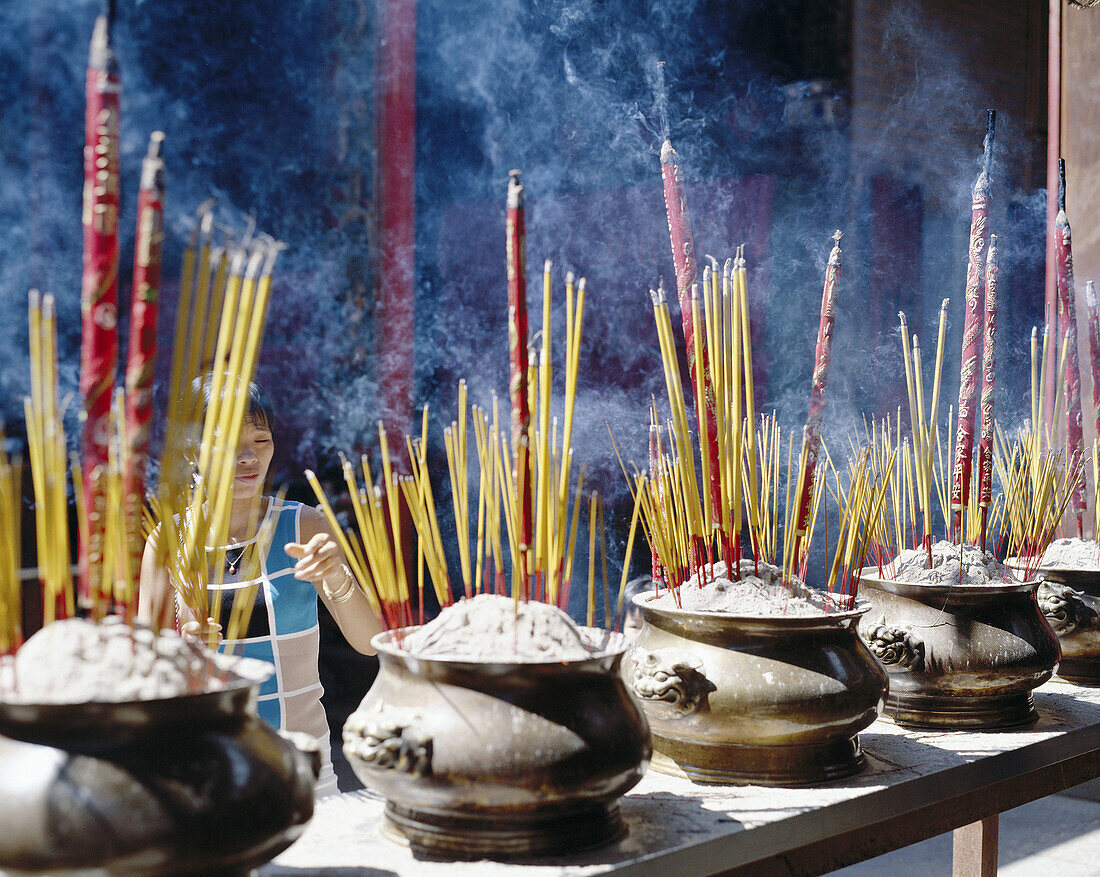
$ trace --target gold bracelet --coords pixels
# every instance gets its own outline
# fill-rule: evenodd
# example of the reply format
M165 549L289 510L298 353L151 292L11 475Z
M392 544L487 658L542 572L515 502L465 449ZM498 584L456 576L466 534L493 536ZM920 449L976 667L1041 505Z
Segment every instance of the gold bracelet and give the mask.
M323 583L325 593L331 603L336 604L341 604L350 600L355 589L355 585L354 578L347 566L342 563L342 568L344 572L345 578L344 584L338 589L334 590L329 588L327 583Z

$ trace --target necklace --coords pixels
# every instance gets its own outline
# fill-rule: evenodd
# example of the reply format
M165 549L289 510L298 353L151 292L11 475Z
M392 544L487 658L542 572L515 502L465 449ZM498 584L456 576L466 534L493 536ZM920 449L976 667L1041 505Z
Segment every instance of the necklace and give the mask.
M235 557L231 558L229 549L226 550L225 563L226 574L235 575L241 562L244 553L247 546L242 544L238 549Z

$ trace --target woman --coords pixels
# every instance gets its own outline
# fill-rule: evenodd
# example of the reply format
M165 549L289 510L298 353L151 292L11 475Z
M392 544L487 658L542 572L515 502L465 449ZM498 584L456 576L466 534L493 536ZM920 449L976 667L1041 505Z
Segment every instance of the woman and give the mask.
M350 573L343 554L325 518L312 507L262 494L274 452L273 419L269 403L257 383L249 384L249 407L239 440L224 575L212 576L211 599L221 601L220 617L228 620L235 593L256 585L254 604L247 631L240 639L224 643L237 653L271 662L276 672L260 689L259 714L277 728L309 734L318 740L324 765L316 788L319 796L337 791L330 759L328 726L320 699L323 692L318 674L319 635L317 597L322 599L349 643L363 654L375 654L369 640L381 629L380 621ZM178 600L165 570L157 564L156 531L148 539L141 566L138 619L154 628L173 627L217 644L222 628L211 618L200 620ZM204 406L210 401L210 375L201 380ZM272 537L262 546L256 542L266 525Z

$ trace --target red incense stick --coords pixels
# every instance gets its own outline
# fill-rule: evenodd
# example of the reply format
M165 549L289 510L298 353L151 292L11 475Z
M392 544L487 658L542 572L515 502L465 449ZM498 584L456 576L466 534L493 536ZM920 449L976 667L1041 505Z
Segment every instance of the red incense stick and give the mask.
M678 155L669 140L664 141L661 152L661 167L665 204L676 277L677 296L681 311L682 327L696 413L698 423L702 424L705 415L708 442L706 449L700 448L700 452L708 453L711 476L708 488L714 520L720 520L721 492L717 426L714 408L714 394L707 362L706 345L702 345L702 360L696 363L695 342L695 329L691 304L691 289L697 278L697 267L690 223L687 211L683 175L679 165ZM696 389L696 369L703 369L705 399L699 399ZM704 534L709 540L710 534Z
M81 295L82 330L80 388L84 406L82 445L84 496L88 525L80 549L80 602L86 606L93 601L91 588L101 580L105 507L104 484L110 433L110 414L118 355L117 317L119 250L119 102L120 88L117 65L110 41L112 4L108 4L106 11L97 18L90 45L87 71L84 162L83 227L83 265Z
M1096 435L1100 437L1100 317L1094 285L1092 280L1086 282L1086 304L1088 316L1089 354L1093 387L1092 395L1096 416Z
M521 464L520 446L527 441L531 417L528 388L528 319L526 295L526 277L524 188L518 170L511 170L507 195L506 229L509 323L511 434L514 469ZM520 543L525 548L532 546L531 495L531 479L528 475L520 480L516 472L517 484L522 480L523 489L520 513ZM521 599L530 599L527 590L527 576L522 555L517 561L523 587Z
M989 507L991 503L991 495L993 460L994 416L994 396L996 372L996 359L995 342L996 330L998 266L996 244L996 235L990 235L986 265L983 356L978 468L980 519L980 547L985 551Z
M824 414L825 398L836 310L837 286L841 268L841 251L839 245L841 233L838 229L833 236L834 244L828 259L822 298L817 341L815 347L815 364L812 379L810 405L803 433L799 483L801 487L796 506L795 531L792 558L800 568L803 563L804 546L809 544L809 523L812 507L813 488L816 465L821 443L820 433Z
M137 576L144 547L142 535L142 506L145 494L145 473L149 454L157 344L163 216L164 163L160 153L164 135L158 131L151 135L147 154L143 162L138 199L138 214L135 238L130 324L125 380L126 398L125 403L126 439L129 452L126 456L124 476L124 507L130 539L132 574Z
M1077 342L1077 328L1071 233L1065 206L1065 160L1059 158L1058 211L1055 222L1056 270L1058 297L1059 330L1068 346L1064 381L1067 427L1067 449L1072 466L1083 458L1082 413L1080 395L1080 369ZM1086 508L1083 471L1074 488L1071 505L1075 513L1078 539L1083 537L1083 514Z
M963 542L962 515L969 494L974 437L974 407L977 400L977 380L979 364L979 340L981 333L981 289L984 270L989 201L989 178L995 123L995 111L989 109L986 135L984 143L984 163L973 190L971 226L965 296L965 315L960 376L957 429L954 458L951 502L954 515L954 539Z

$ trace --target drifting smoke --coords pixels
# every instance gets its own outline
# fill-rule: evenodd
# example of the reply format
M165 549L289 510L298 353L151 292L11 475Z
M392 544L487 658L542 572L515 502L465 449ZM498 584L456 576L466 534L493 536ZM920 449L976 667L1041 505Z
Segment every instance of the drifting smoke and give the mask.
M418 4L415 404L432 403L433 461L442 463L441 427L454 416L456 380L466 377L472 402L487 407L508 393L503 195L509 168L521 168L528 198L528 291L533 333L540 331L542 260L553 260L555 344L562 350L564 274L587 277L588 295L574 438L576 463L607 496L612 559L621 558L630 508L608 435L609 426L626 458L645 465L649 397L667 404L647 289L663 277L668 289L675 285L657 161L664 122L681 157L697 253L724 259L746 241L756 347L758 412L777 410L785 428L799 429L806 415L824 267L834 227L846 231L824 439L840 448L861 418L889 416L905 398L895 312L905 309L931 363L940 299L951 297L941 410L945 413L957 388L969 205L991 93L959 44L966 38L908 8L890 7L851 76L840 60L845 30L839 4L630 0L529 3L516 0L422 0ZM220 223L240 230L248 221L285 242L259 374L278 407L280 479L296 481L302 468L332 462L335 449L370 449L380 400L373 308L374 14L367 0L219 4L119 2L114 39L122 74L123 259L120 301L127 302L138 168L150 130L165 130L167 174L163 350L167 349L182 248L196 205L215 194ZM31 285L56 292L60 305L63 392L76 390L79 336L80 210L84 64L97 1L10 0L0 47L5 134L0 140L0 222L0 305L11 317L0 328L0 402L4 418L17 421L27 373L25 297ZM1025 411L1027 334L1041 312L1043 195L1029 188L1017 168L1030 148L1023 120L999 106L992 221L1002 252L998 412L1018 420ZM900 71L895 88L868 117L860 65ZM666 109L656 91L658 61L665 61ZM812 31L825 35L814 43L791 34ZM895 220L895 236L882 232L883 218ZM635 570L648 568L639 547Z

